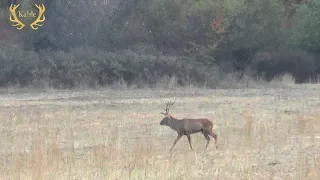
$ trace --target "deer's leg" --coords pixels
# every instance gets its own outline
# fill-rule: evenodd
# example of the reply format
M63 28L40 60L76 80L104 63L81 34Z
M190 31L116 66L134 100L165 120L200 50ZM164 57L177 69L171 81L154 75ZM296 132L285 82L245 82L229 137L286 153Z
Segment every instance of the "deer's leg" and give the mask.
M191 143L191 139L190 134L185 135L187 136L189 144L191 149L193 149Z
M217 145L217 139L218 141L217 136L216 134L211 131L213 130L210 130L209 133L209 135L213 137L215 140L215 144L216 148L218 148Z
M173 148L178 141L182 136L181 134L178 134L178 136L174 142L173 146L172 146L170 150L171 152Z
M210 141L210 138L208 134L207 133L203 133L203 134L207 141L206 148L207 148Z

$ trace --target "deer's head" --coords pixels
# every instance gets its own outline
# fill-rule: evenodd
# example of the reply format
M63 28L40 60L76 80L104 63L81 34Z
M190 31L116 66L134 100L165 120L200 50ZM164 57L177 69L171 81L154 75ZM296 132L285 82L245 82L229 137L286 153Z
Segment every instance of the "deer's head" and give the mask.
M160 125L164 125L168 126L169 124L169 122L172 116L169 114L169 111L170 107L176 102L168 102L167 104L166 102L166 106L165 110L164 108L165 112L162 112L160 113L164 115L164 118L161 120Z
M170 119L171 121L171 116L169 115L167 115L161 120L160 125L163 125L168 126L169 124Z

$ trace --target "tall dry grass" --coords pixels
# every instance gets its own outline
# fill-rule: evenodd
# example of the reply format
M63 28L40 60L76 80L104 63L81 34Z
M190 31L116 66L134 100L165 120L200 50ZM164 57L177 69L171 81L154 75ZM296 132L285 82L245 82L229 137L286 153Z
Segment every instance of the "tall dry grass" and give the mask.
M0 179L139 179L277 179L317 179L319 175L320 143L319 100L316 95L316 91L297 89L280 90L271 89L269 90L233 90L199 91L197 96L192 93L176 92L176 102L171 111L178 117L207 117L215 123L215 130L219 136L219 150L215 149L212 141L205 150L206 142L201 134L191 135L195 151L190 150L186 137L180 140L170 155L169 150L176 136L172 130L158 125L162 117L159 112L163 109L165 98L160 98L169 92L141 91L103 92L78 92L34 94L1 95L0 116L1 135L0 146Z

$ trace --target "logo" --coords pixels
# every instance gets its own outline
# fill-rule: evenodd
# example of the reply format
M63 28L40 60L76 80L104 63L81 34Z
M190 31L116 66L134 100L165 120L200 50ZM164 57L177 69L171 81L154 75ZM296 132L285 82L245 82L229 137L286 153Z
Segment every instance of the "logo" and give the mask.
M43 26L43 22L45 21L45 16L44 14L45 10L46 10L44 5L43 4L37 5L39 4L35 4L35 7L39 10L37 16L37 13L31 10L32 11L17 11L17 9L20 5L21 4L13 5L15 4L11 4L9 8L10 14L10 21L16 24L12 24L12 26L16 27L18 30L22 30L25 26L25 24L19 20L21 19L19 18L36 18L29 26L34 30L38 30L38 26L39 27Z

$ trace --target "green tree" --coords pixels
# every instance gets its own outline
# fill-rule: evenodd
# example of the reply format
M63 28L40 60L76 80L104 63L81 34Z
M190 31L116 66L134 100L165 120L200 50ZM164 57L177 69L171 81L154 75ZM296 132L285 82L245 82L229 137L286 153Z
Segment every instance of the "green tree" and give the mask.
M319 33L320 25L320 0L314 0L309 3L304 4L300 5L297 5L295 24L293 28L293 34L291 38L291 43L295 46L303 48L310 51L319 52L320 50L320 31Z

